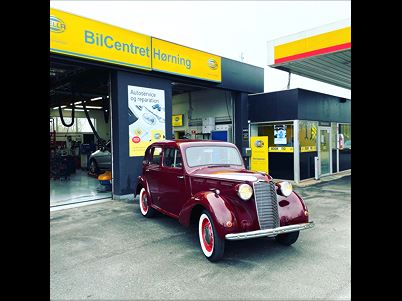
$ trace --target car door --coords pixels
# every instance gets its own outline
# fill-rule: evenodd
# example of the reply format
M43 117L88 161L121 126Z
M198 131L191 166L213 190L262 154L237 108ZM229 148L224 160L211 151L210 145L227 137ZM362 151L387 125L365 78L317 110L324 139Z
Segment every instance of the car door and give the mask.
M151 148L149 162L145 169L144 174L147 181L153 204L159 207L159 194L160 196L159 182L161 170L162 148L157 146Z
M178 216L182 207L188 196L186 187L185 174L182 162L181 154L179 148L167 147L164 151L163 159L161 169L161 177L159 178L160 200L160 207L166 211L176 216Z

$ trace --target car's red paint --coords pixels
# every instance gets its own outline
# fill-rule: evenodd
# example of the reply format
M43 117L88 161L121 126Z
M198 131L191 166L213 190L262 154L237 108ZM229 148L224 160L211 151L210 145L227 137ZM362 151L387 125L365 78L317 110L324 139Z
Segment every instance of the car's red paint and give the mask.
M253 172L245 169L244 165L239 166L217 167L209 168L208 166L190 167L186 159L186 148L194 146L227 146L234 147L241 156L239 152L233 144L225 142L199 140L177 140L157 142L147 148L143 166L143 174L138 179L137 194L143 186L150 192L148 202L151 207L178 220L184 225L188 227L193 210L201 207L209 211L220 237L224 238L226 234L260 230L254 199L254 195L248 202L240 199L236 191L236 184L247 183L252 186L254 181L258 180L271 181L271 177L263 173ZM304 202L300 196L293 192L290 196L286 197L277 194L278 205L278 211L280 219L280 226L283 226L308 222L307 209ZM152 146L167 148L176 148L181 152L183 168L166 168L162 163L158 166L149 163L149 152ZM165 159L162 155L161 163Z

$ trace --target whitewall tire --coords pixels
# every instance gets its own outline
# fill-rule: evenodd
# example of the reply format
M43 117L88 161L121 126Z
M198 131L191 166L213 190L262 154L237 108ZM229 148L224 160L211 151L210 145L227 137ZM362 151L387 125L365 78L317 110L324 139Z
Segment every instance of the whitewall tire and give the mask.
M216 231L216 229L212 219L208 211L204 210L200 216L199 221L198 232L200 244L202 250L207 259L211 261L217 261L223 257L224 249L224 240L219 237Z
M139 195L139 202L141 214L145 217L151 217L155 214L155 210L149 206L148 201L148 194L145 189L146 188L142 188Z

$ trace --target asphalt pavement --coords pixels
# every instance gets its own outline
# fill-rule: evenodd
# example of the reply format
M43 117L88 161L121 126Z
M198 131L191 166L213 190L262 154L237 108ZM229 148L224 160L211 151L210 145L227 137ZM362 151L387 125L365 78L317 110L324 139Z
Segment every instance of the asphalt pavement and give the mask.
M171 218L161 215L149 219L142 217L137 202L112 201L83 207L50 212L50 296L52 300L66 299L71 300L146 300L150 299L201 300L349 300L351 296L351 208L350 175L337 180L295 189L305 200L310 212L310 217L315 223L315 228L300 232L299 240L290 247L280 245L271 238L263 238L239 241L226 241L225 257L219 263L211 263L205 258L199 246L198 236L195 229L187 229Z

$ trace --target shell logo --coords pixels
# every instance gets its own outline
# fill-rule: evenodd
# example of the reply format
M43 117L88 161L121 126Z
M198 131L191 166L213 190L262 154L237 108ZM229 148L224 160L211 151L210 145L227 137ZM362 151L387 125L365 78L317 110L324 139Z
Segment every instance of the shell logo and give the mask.
M50 31L53 32L57 33L61 33L65 31L66 27L65 23L60 19L54 16L50 16Z
M218 68L218 64L216 60L212 58L208 60L208 65L210 69L215 70Z

